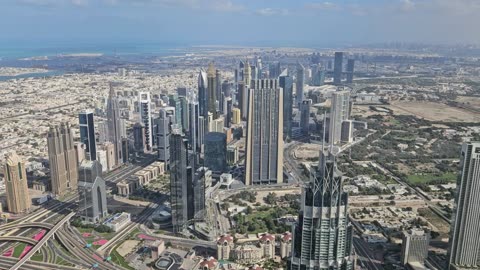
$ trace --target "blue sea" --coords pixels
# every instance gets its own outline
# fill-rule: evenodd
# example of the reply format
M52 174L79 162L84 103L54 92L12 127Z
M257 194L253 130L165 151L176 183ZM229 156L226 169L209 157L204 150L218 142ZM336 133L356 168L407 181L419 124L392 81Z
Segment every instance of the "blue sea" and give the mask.
M35 44L33 41L31 44L27 43L20 43L0 44L0 60L9 60L35 57L65 55L71 54L90 53L109 55L125 56L132 55L156 55L160 56L175 55L181 55L187 53L191 48L190 46L183 44L161 44L157 43L139 44L128 44L124 43L114 44L85 44L63 43L51 43Z
M63 71L53 70L54 71L50 71L41 73L27 73L15 76L0 76L0 81L5 81L14 79L29 78L41 78L45 77L56 76L64 74L64 72Z

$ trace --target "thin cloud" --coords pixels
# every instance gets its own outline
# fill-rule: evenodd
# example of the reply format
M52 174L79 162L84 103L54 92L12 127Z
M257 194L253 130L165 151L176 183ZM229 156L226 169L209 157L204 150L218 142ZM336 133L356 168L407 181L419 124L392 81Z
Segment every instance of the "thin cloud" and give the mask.
M55 1L49 0L17 0L16 2L19 4L24 5L39 6L46 7L55 5Z
M71 5L79 7L83 7L88 6L89 2L88 0L16 0L16 3L27 6L46 7L50 7L66 5Z
M326 1L328 2L313 3L309 3L305 4L305 8L307 9L322 10L335 10L340 9L340 5L339 7L337 4L330 2Z
M85 7L88 6L89 3L88 0L71 0L71 4L75 6L81 7Z
M211 10L221 12L235 12L245 10L244 6L236 3L231 0L102 0L106 3L110 5L125 4L130 4L138 6L151 6L153 7L158 6L170 8L199 9Z
M401 0L400 6L400 10L406 12L413 11L415 8L416 7L415 2L414 2L411 0Z
M259 9L255 11L255 14L262 16L273 16L288 15L289 13L290 12L286 9L270 8L262 8L264 9Z

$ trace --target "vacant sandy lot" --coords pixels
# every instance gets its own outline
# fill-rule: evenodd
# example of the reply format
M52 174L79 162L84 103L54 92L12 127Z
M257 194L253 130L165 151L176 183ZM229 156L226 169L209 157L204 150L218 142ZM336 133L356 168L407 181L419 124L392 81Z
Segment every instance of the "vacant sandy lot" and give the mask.
M458 96L455 101L468 104L469 105L476 108L476 109L480 109L480 97L472 97L462 96Z
M117 252L123 257L132 252L135 247L140 243L140 241L134 240L127 240L121 244L117 249Z
M427 102L421 102L417 101L413 102L397 102L388 106L384 106L393 110L395 114L404 115L414 115L420 118L432 121L453 122L480 122L480 114L471 112L461 109L449 106L441 103Z
M294 155L297 159L301 159L303 160L307 159L318 158L321 147L321 145L319 144L302 144L294 150Z

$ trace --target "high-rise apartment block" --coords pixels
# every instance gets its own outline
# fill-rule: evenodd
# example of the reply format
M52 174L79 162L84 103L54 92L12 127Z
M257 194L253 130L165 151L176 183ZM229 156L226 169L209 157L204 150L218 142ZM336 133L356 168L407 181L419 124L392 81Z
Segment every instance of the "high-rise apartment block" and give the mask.
M63 124L59 127L51 127L48 132L47 139L48 152L51 181L51 189L53 194L60 196L62 196L70 190L76 190L78 178L78 163L73 141L73 136L71 128L69 124Z
M333 145L340 143L342 138L342 125L343 121L348 120L350 115L350 91L338 91L332 93L331 103L331 107L329 119L330 122L328 128L328 142Z
M480 142L471 142L463 145L461 153L461 174L457 181L457 186L455 203L449 241L449 265L448 269L480 269L480 226L478 226L480 215Z
M248 185L283 183L283 89L280 88L278 80L266 79L253 81L249 94L246 148L245 161L245 184Z
M239 124L241 121L241 113L240 109L236 108L233 108L232 111L232 124Z
M151 102L150 93L146 92L140 92L139 97L139 105L140 119L144 126L145 138L145 145L146 151L150 152L151 151L153 150L153 129L151 111Z
M5 155L6 162L4 167L5 183L7 202L8 211L15 214L22 213L28 211L31 206L31 201L30 196L28 190L27 175L26 174L25 163L15 152L10 152Z
M424 265L426 259L428 254L428 250L430 238L430 234L421 229L414 228L410 230L403 233L402 240L402 247L401 260L403 265L418 263L416 264Z

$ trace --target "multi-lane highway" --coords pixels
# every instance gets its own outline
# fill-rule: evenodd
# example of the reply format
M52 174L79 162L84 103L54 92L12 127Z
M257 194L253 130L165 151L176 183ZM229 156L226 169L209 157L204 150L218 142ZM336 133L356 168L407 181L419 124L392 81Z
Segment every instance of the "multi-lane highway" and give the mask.
M382 264L382 263L376 260L370 249L368 245L364 240L357 236L353 236L353 243L355 250L356 253L358 257L357 264L361 266L363 269L372 270L378 270L383 269Z

